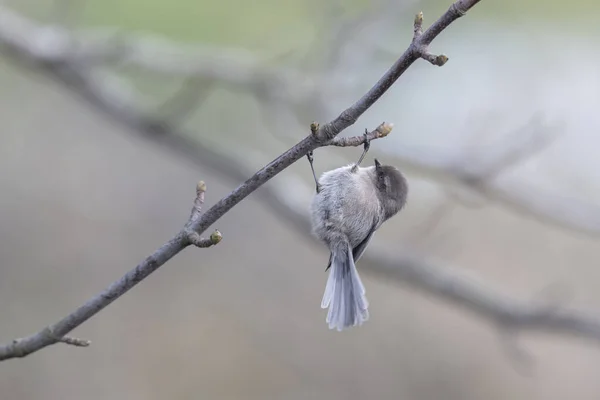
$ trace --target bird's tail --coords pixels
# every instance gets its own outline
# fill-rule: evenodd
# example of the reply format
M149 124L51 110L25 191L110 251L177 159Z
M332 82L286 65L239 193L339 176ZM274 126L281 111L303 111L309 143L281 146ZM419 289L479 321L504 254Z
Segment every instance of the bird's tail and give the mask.
M359 325L368 320L369 316L368 309L368 302L365 296L365 289L358 274L353 258L351 249L348 243L344 243L339 246L332 252L330 260L330 271L321 305L322 308L329 308L326 320L331 330L335 328L339 331L349 327Z

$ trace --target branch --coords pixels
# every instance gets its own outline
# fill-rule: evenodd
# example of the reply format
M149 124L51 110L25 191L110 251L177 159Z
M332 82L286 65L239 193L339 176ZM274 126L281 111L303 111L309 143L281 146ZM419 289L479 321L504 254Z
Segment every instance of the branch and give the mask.
M414 22L413 39L413 43L415 50L419 57L429 62L434 65L438 66L442 66L448 61L448 57L444 55L436 56L428 52L428 43L424 41L420 40L423 34L422 28L423 20L423 13L419 12L416 16Z
M490 321L503 330L535 330L556 333L568 334L600 342L600 319L593 315L573 310L564 310L554 305L535 304L513 300L484 285L478 283L471 278L461 277L459 271L446 267L441 267L432 262L428 262L413 257L383 256L369 257L370 271L409 284L441 299L449 301L469 310ZM371 254L378 254L374 250Z
M57 343L63 343L78 347L86 347L90 345L91 341L65 336L70 331L80 325L99 311L107 306L154 271L184 248L191 244L200 247L209 247L220 242L222 238L221 232L215 231L208 240L201 238L199 234L188 228L192 223L199 219L206 189L204 182L200 181L197 186L197 192L191 214L184 228L181 232L146 259L133 270L111 285L101 293L55 324L47 327L35 334L25 338L14 339L10 344L0 346L0 360L26 356L47 346Z
M0 346L0 360L16 357L23 357L54 343L97 313L132 288L198 238L190 240L190 230L199 236L229 210L266 182L312 150L326 145L342 131L351 125L388 90L399 77L417 58L413 49L414 41L398 60L364 96L334 119L278 157L237 188L230 194L218 202L199 218L195 219L196 212L192 212L190 219L182 231L120 279L72 313L50 327L55 336L51 337L41 332L4 346ZM27 27L27 22L20 19L7 20L5 12L0 15L0 22L6 22L0 25L0 40L14 52L34 63L40 63L53 72L62 80L72 78L85 88L84 93L89 93L89 84L85 79L86 75L65 60L57 58L62 52L52 54L50 63L36 57L36 51L40 48L31 48L31 41L19 40L25 32L22 27ZM423 36L432 39L453 21L462 15L456 13L453 5ZM479 1L458 0L457 4L466 11ZM10 28L15 28L20 32L6 32ZM198 185L198 203L202 191Z
M374 272L388 274L395 279L414 284L426 292L454 302L473 311L505 328L540 329L574 334L600 340L600 322L588 316L574 312L560 311L546 307L536 307L508 299L490 290L458 276L456 272L416 259L381 258L379 250L365 255L364 260ZM124 122L149 138L157 140L200 164L211 166L235 179L243 179L245 168L236 160L217 153L195 141L186 138L191 136L177 133L177 129L164 122L136 112L132 107L125 107L125 111L110 104L122 104L122 101L113 101L111 92L97 87L85 72L75 69L66 74L57 73L56 69L41 62L45 71L70 84L73 89L89 101L112 116ZM69 316L53 326L65 334L105 307L179 252L187 245L191 244L202 247L215 244L222 239L217 230L207 239L202 239L197 231L189 231L190 222L202 226L201 207L204 200L205 185L201 181L197 187L197 194L190 218L184 230L125 276ZM56 342L75 342L81 340L53 335L51 342L44 338L48 329L0 348L0 360L24 356ZM272 209L293 220L305 232L309 231L308 219L281 190L268 186L258 194L268 201ZM366 138L362 135L349 138L335 138L324 144L318 143L315 148L323 145L344 146L361 146ZM386 136L393 125L384 123L367 135L370 140ZM259 178L261 184L266 182L264 168ZM242 201L230 196L221 201ZM29 61L40 63L41 60L29 57ZM493 167L487 173L498 172ZM254 182L255 176L247 182ZM316 128L315 135L321 132Z
M196 188L196 196L189 219L184 229L189 243L200 248L206 248L218 244L222 239L222 234L217 230L214 231L208 239L202 237L196 232L192 230L189 226L201 217L201 210L204 200L206 189L206 185L204 181L199 181Z
M326 110L327 103L322 100L324 92L331 98L333 93L339 94L346 87L338 75L310 78L294 70L261 65L260 59L240 50L214 49L207 46L182 46L168 41L145 36L120 35L118 41L106 34L90 35L88 30L88 36L70 42L84 41L87 53L101 55L91 58L102 59L101 54L122 53L126 62L151 71L170 74L179 74L224 83L228 86L250 92L261 102L272 107L295 109L294 115L299 122ZM399 157L403 167L431 179L457 182L479 198L497 203L511 210L544 223L594 236L600 236L600 207L596 204L573 198L567 198L551 193L543 193L527 184L522 188L507 188L491 179L498 175L499 169L489 166L466 166L462 157L459 165L427 159L421 155L417 158L409 154ZM541 148L548 145L550 127L535 129L529 126L530 131L522 133L530 142L521 147L519 137L507 143L505 158L517 157L519 160L499 159L496 167L504 169L532 153L529 149L533 146ZM436 65L447 61L447 57L430 55L427 50L431 34L423 35L422 30L422 15L418 14L416 18L412 46L417 58L423 58ZM113 103L121 104L122 100L111 96L113 101L102 101L104 109L113 107L112 114L123 114L123 107L115 107ZM147 126L162 132L174 130L162 122ZM458 4L450 9L460 15L465 8ZM106 89L92 87L92 91L107 96ZM121 119L129 119L132 112L129 108ZM68 50L54 51L64 55ZM266 123L274 123L270 116ZM287 115L284 109L279 115ZM131 125L134 121L125 121Z
M329 97L346 87L338 81L338 75L310 79L303 75L287 69L262 66L258 59L238 50L217 51L216 49L189 47L179 49L177 45L164 40L160 41L141 37L126 37L124 41L134 54L127 61L154 72L199 76L206 79L225 83L230 87L249 91L261 101L273 106L297 109L296 116L299 121L305 121L307 114L313 118L316 111L326 109L326 105L320 100L325 92ZM457 181L479 197L496 203L508 209L547 224L589 235L600 236L600 207L592 202L587 204L584 200L559 196L554 193L544 193L527 185L522 188L507 188L490 179L482 180L482 177L492 178L498 173L485 166L477 166L478 171L466 171L463 158L461 166L425 158L422 154L417 158L409 154L398 157L403 167L408 168L414 173L436 180ZM522 133L530 139L530 144L510 146L510 143L519 143L518 137L508 143L506 155L510 158L516 156L525 148L527 157L532 154L527 150L532 146L547 145L548 132L553 127L541 127L535 130L529 126L530 131ZM420 42L413 42L418 56L439 65L441 59L432 59L427 53L422 34L416 34ZM506 160L497 165L504 169L508 163L514 165L514 161ZM183 62L185 51L192 52L192 56L187 56ZM178 57L164 57L174 52ZM173 65L173 69L163 64L167 62ZM417 23L417 32L421 29Z
M204 181L198 181L196 188L196 198L195 198L190 217L189 218L189 222L193 222L200 218L202 205L204 204L204 200L206 189L206 185Z
M349 137L337 137L328 143L329 146L346 147L350 146L355 147L360 146L372 140L383 138L389 134L393 128L393 124L384 122L371 132L365 131L365 135L361 136Z
M294 114L302 123L327 109L327 103L322 101L324 92L330 97L340 93L345 87L338 74L312 79L297 71L261 65L260 58L242 50L216 49L209 46L185 46L147 35L137 35L116 33L105 30L85 31L79 37L74 37L59 29L50 27L41 28L0 6L0 40L12 47L20 48L38 63L47 63L55 60L67 62L70 70L75 61L90 65L89 59L99 62L114 58L154 72L182 75L208 81L225 83L228 87L251 92L258 100L271 106L297 110ZM402 167L430 179L456 181L480 199L489 200L520 214L557 227L595 236L600 236L600 207L596 204L541 191L528 185L518 188L508 188L490 179L482 180L481 177L498 175L484 166L473 173L472 165L467 171L464 164L456 165L425 158L422 153L417 159L411 154L399 156ZM172 132L174 128L163 121L145 116L141 118L133 117L137 113L116 89L99 86L93 72L80 70L76 71L54 71L62 81L77 90L98 108L102 109L123 122L140 130L162 133ZM422 35L422 16L417 14L412 45L419 58L427 56L430 34ZM535 144L535 135L545 140L545 131L538 129L529 133ZM458 4L452 8L454 13L461 14L466 8ZM519 146L506 146L513 156L519 152ZM73 51L73 44L79 44L79 51ZM183 98L181 103L194 104ZM212 151L204 147L203 154ZM183 107L182 112L187 112L189 107ZM273 123L273 119L267 119L266 123ZM200 143L195 148L203 148Z

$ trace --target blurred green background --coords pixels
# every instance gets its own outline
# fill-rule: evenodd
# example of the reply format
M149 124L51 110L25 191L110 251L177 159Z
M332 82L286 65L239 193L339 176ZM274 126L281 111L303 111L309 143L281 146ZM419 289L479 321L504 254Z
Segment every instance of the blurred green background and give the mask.
M346 15L358 14L374 6L377 2L361 0L327 1L285 1L265 0L250 2L239 0L209 1L176 0L168 2L135 0L87 0L83 1L67 0L13 0L6 3L43 21L52 21L56 13L56 3L69 8L69 12L77 16L77 23L88 26L114 26L127 29L149 31L165 35L171 38L191 42L197 41L245 47L276 50L286 42L307 42L313 39L315 22L319 22L328 9L336 7ZM594 0L577 0L566 3L556 0L547 1L539 0L525 1L512 0L508 1L491 1L478 6L469 13L472 24L487 18L499 24L543 23L557 27L569 27L576 31L585 32L598 29L595 16L600 6ZM412 3L410 16L414 9L424 10L427 20L437 18L451 3L443 0L426 0ZM397 20L397 27L410 26L406 21Z

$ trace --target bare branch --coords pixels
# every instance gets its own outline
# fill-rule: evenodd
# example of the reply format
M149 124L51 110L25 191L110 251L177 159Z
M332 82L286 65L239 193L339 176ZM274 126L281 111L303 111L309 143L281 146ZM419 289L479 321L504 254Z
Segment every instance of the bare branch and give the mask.
M0 360L4 360L19 357L24 357L45 347L59 342L61 340L56 338L66 334L76 328L140 282L183 249L188 242L184 233L179 233L168 242L157 250L124 276L112 284L98 295L88 301L73 312L49 327L55 335L48 335L46 329L27 337L14 341L9 344L0 346Z
M76 347L87 347L91 344L90 340L83 339L67 336L63 336L65 337L60 338L59 341L66 344L72 345Z
M195 246L201 248L205 248L210 247L219 243L222 239L222 234L217 230L215 230L208 239L203 238L197 233L193 231L188 231L188 235L187 237L190 243Z
M192 223L196 221L196 220L200 218L202 205L204 204L204 201L206 189L206 185L204 181L198 181L196 188L196 196L188 223Z
M413 38L413 45L415 53L421 58L429 62L433 65L442 66L448 61L448 57L442 54L437 56L432 54L428 52L428 46L431 41L422 40L423 32L422 28L423 22L423 13L419 12L415 17L414 21ZM457 18L465 14L463 13L455 13L456 17ZM452 6L449 11L454 11Z
M367 255L365 261L374 263L373 270L381 272L385 270L400 280L415 283L429 293L452 300L477 312L483 316L506 326L517 326L522 329L533 327L550 330L558 330L594 338L598 337L598 323L590 317L583 315L539 308L533 308L526 304L511 302L471 283L454 276L454 272L448 272L441 269L433 271L421 262L415 260L413 266L405 260L395 261L395 271L388 270L390 265ZM178 235L120 280L65 319L55 325L66 333L82 323L132 287L181 250L186 243L205 245L216 241L211 234L211 239L201 239L198 232L194 232L194 239L190 239L189 230ZM80 83L79 87L75 86L86 98L114 116L156 139L163 140L165 136L158 136L154 133L172 133L172 127L135 112L129 107L122 113L109 105L112 99L109 92L97 90L90 75L74 69L67 69L68 73L58 73L53 67L46 64L47 72L52 73L61 80L72 83ZM224 168L218 168L239 179L243 176L243 169L234 162L221 160L222 155L216 155L196 142L190 142L180 135L172 135L168 141L174 149L196 157L202 154ZM0 348L0 359L24 356L56 342L69 340L37 334ZM290 208L286 208L284 199L275 191L264 191L276 210L283 210L300 222L301 226L307 227L307 220ZM356 137L350 142L343 144L343 138L336 138L326 145L359 145L364 137ZM249 180L255 183L257 178L262 185L269 178L267 174ZM44 60L29 57L29 61L44 63ZM394 75L388 72L384 78L388 79ZM347 114L352 115L356 110L348 109ZM343 112L335 122L345 118ZM235 198L228 201L238 202L242 199ZM377 91L372 90L368 93L377 95ZM198 224L207 223L200 218ZM315 135L319 134L321 130L315 129ZM416 268L411 274L411 268ZM405 266L398 268L398 264Z
M237 204L263 184L314 149L327 145L332 140L342 131L353 124L357 119L383 95L417 58L411 45L398 60L368 92L353 105L344 111L334 120L320 127L319 130L304 139L260 170L230 194L218 202L199 218L191 220L178 234L120 279L113 283L101 293L49 328L58 337L62 337L97 313L132 288L190 244L190 230L199 235ZM0 24L0 41L12 51L28 61L44 67L62 80L77 83L83 93L90 97L90 85L87 79L88 75L68 64L68 60L60 57L65 49L60 48L52 53L52 63L48 63L46 57L38 58L39 47L33 49L27 38L31 23L0 7L0 20L8 23L4 25ZM25 356L57 342L57 339L44 335L43 331L22 339L17 343L0 346L0 360ZM458 17L452 7L418 39L427 38L431 41L446 27ZM474 0L458 0L457 3L466 10L478 2ZM198 214L194 210L192 217Z
M448 60L447 56L443 54L437 55L437 56L430 53L424 52L419 56L433 65L439 66L443 66Z
M189 219L184 229L189 243L199 248L206 248L218 244L222 239L222 234L217 230L214 231L208 239L202 237L196 232L191 229L190 225L199 219L201 215L201 210L204 200L206 189L206 185L204 181L199 181L196 187L196 196Z
M479 199L491 201L544 223L596 236L600 235L600 208L595 204L587 204L580 200L558 197L551 193L544 193L527 186L524 191L507 188L498 184L492 179L502 172L545 148L552 143L556 130L548 126L531 126L526 127L511 140L507 141L503 155L499 156L493 165L469 165L469 170L463 169L466 165L462 156L458 165L450 163L444 164L423 158L415 158L411 156L400 156L400 161L413 172L434 180L457 181ZM256 64L244 61L236 67L241 76L254 78L242 83L240 78L223 72L233 68L223 61L217 62L214 56L204 51L207 61L204 69L196 72L208 79L214 78L232 85L239 85L260 97L268 98L268 104L276 104L290 109L299 108L305 112L322 106L315 107L315 99L322 98L320 93L324 90L319 80L310 80L290 71L263 67ZM90 89L86 95L92 97L92 102L96 103L100 102L100 108L108 109L110 113L131 125L140 123L140 118L132 120L132 107L114 107L124 102L105 89L89 84ZM166 127L164 121L156 121L149 125L150 117L142 118L147 126L164 133L174 127ZM272 79L276 76L276 81L281 85L270 85L262 79ZM138 40L137 46L148 47L142 40ZM152 58L146 55L145 62L151 64ZM234 59L234 55L228 55L224 60ZM300 114L297 119L301 121L306 119ZM458 196L458 200L463 201L464 197ZM240 54L238 59L245 59ZM282 92L287 97L281 98ZM469 202L471 206L477 203Z
M423 13L422 11L417 14L416 15L414 20L413 39L413 43L417 42L420 36L422 36L423 32L422 28L423 22Z
M409 47L371 89L355 103L344 111L335 119L329 123L320 127L319 132L319 142L327 142L331 140L340 132L355 123L357 119L383 95L408 68L418 59L419 55L415 50L415 46L427 45L455 20L461 16L469 9L479 2L479 0L459 0L451 6L448 11L433 24L425 33L412 43ZM459 14L456 9L464 11Z
M55 335L52 327L48 327L44 330L44 334L51 338L56 340L58 343L62 343L70 345L77 347L88 347L91 343L91 341L84 339L68 336L64 336L60 337Z
M240 50L219 50L197 46L179 46L165 40L122 35L123 47L128 48L127 61L144 68L162 73L191 75L226 83L228 86L252 92L261 102L289 110L296 109L296 119L304 125L308 115L314 119L316 110L326 108L321 100L324 91L329 95L340 92L340 87L335 83L335 90L326 90L328 82L335 80L337 76L314 78L310 79L297 71L281 68L265 67L258 59ZM552 136L547 134L554 129L547 126L541 126L536 129L531 128L521 136L506 142L504 157L499 157L494 165L476 165L476 169L465 170L464 156L459 165L445 164L424 157L416 158L411 155L400 156L400 161L404 167L429 179L459 182L476 201L465 201L464 195L455 198L470 206L481 205L486 201L491 201L523 215L557 227L595 236L600 236L600 207L595 203L542 192L527 185L522 189L508 188L492 179L502 172L551 144ZM172 131L174 127L152 118L131 118L135 113L130 106L122 107L123 101L119 97L87 79L88 90L83 94L98 106L130 125L140 124L144 120L145 128L158 132ZM413 42L413 49L419 57L434 58L417 46L429 44L430 30L439 31L440 25L435 25ZM94 45L86 46L88 52L101 51L104 46L109 49L116 45L112 33L105 42L97 39ZM4 18L0 13L0 31L12 32L11 25L12 18ZM456 15L461 16L466 5L457 3L450 11ZM88 72L77 71L79 75L94 75ZM67 77L66 81L71 84L75 78ZM439 65L443 59L432 60ZM20 40L18 35L9 41ZM272 119L267 119L266 123L274 123ZM523 145L522 136L528 141ZM49 42L65 42L63 39ZM64 55L65 50L56 52Z
M384 122L374 130L370 132L367 131L365 135L349 137L337 137L327 144L331 146L344 147L356 147L360 146L369 141L386 137L391 132L393 128L393 124Z

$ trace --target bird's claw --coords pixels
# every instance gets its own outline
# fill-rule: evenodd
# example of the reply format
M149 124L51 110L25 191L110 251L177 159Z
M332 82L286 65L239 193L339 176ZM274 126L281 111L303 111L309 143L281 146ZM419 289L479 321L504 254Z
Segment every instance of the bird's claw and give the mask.
M363 146L365 153L369 150L370 146L370 141L371 141L368 136L368 132L366 128L365 131L363 135L364 137L364 144Z

